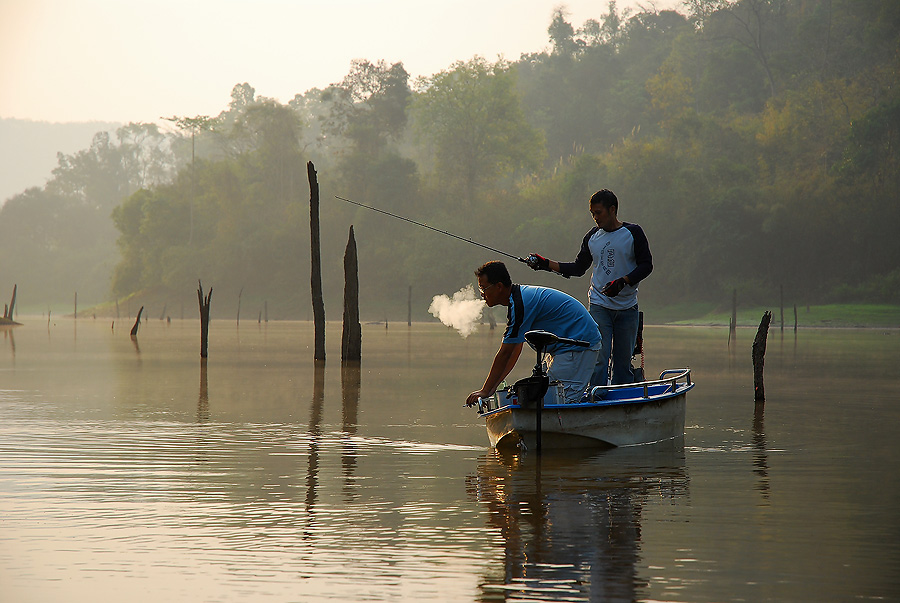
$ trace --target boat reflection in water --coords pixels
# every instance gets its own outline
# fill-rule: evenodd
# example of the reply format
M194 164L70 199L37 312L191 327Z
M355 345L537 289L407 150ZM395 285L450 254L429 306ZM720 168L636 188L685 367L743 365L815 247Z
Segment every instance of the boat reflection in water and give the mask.
M481 600L596 601L634 601L647 583L637 574L641 555L641 515L648 500L674 502L688 493L688 478L685 470L683 438L654 445L595 451L585 450L555 451L541 455L527 454L509 455L493 449L480 461L476 474L467 478L468 494L486 505L489 511L488 527L499 534L504 548L502 564L484 564Z

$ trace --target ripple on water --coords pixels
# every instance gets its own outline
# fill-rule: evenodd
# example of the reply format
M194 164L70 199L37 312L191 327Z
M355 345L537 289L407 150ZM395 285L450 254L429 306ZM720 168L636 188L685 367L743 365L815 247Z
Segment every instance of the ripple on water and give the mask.
M480 514L459 490L438 502L421 494L428 488L458 489L458 478L448 479L446 465L484 449L353 435L326 426L312 435L304 425L189 424L168 422L69 421L63 430L59 422L34 420L0 428L0 451L5 461L0 470L0 508L9 526L0 537L7 570L21 579L55 581L80 572L106 576L122 575L157 580L168 575L175 590L212 571L235 589L248 592L277 591L315 577L316 590L356 598L367 589L409 591L440 598L440 589L456 592L461 579L470 584L465 567L479 533L452 527L471 522L451 518Z

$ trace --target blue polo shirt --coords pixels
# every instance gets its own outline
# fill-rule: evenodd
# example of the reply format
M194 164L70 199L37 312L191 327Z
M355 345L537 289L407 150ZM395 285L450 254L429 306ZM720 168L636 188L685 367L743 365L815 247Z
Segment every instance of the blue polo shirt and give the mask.
M537 286L513 284L511 290L507 324L502 343L521 343L525 341L524 334L532 330L543 330L565 338L588 341L593 349L599 344L601 338L596 324L583 304L571 296L555 289ZM565 344L561 344L545 351L552 353L568 350L585 350L586 348Z

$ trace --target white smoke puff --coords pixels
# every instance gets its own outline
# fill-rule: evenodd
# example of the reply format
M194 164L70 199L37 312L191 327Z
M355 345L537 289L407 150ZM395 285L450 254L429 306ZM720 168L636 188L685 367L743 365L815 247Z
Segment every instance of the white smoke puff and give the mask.
M483 300L477 297L472 286L468 285L455 293L452 299L445 295L438 295L434 296L428 311L446 325L457 329L463 338L467 337L476 330L478 321L486 305Z

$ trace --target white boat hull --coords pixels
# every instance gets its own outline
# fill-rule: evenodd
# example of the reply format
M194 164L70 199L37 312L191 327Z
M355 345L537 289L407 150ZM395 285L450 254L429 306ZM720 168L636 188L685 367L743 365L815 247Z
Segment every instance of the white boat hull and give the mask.
M647 383L657 384L644 389L643 384L615 390L614 398L595 402L545 405L541 415L541 448L619 447L654 443L684 437L686 394L693 386L689 378L683 383L671 382L661 386L659 381ZM536 449L536 407L523 407L513 403L483 413L491 446L502 449L515 448Z

